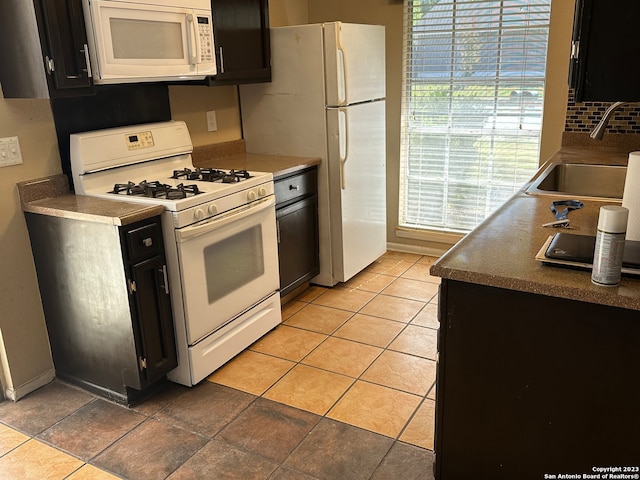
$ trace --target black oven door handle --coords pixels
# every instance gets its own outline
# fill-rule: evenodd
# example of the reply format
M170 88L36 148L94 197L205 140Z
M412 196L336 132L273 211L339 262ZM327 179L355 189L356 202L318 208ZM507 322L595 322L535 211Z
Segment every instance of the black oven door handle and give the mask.
M240 208L190 226L188 226L176 231L176 241L180 243L200 235L205 234L229 224L260 212L269 208L275 206L275 197L272 195Z

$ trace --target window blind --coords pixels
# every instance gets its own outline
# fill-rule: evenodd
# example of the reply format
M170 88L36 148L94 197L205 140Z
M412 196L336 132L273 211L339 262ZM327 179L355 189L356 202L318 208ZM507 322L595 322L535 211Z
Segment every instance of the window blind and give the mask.
M405 0L401 158L399 219L401 226L451 232L468 232L502 204L531 177L538 167L547 48L551 0Z

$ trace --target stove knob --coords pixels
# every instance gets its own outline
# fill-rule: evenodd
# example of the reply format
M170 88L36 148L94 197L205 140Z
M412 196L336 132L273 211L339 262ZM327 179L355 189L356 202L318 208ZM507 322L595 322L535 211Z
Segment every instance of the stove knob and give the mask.
M263 197L267 195L267 191L265 187L260 187L258 191L258 195L261 197Z
M256 192L252 190L250 190L247 195L248 201L255 201L257 197Z
M199 208L195 210L194 214L194 218L197 220L201 220L204 218L205 214L205 212L201 209Z
M208 207L208 212L210 215L214 215L218 213L218 210L216 205L214 204L210 204Z

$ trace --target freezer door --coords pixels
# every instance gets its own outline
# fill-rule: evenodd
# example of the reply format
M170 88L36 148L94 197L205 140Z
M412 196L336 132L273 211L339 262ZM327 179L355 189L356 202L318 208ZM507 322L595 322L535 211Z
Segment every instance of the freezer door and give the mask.
M344 107L329 108L327 112L327 120L329 135L329 180L333 271L335 280L339 282L347 281L386 252L386 181L385 164L386 152L385 129L385 102L382 100Z
M332 22L324 24L325 72L327 106L338 106L356 103L385 97L385 26Z

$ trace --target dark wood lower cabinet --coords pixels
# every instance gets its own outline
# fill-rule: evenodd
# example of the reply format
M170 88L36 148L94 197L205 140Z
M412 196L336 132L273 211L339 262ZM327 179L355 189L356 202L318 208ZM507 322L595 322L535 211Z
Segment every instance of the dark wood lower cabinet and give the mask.
M636 432L640 431L640 384L637 380L640 369L640 312L620 308L443 279L439 301L440 317L436 412L435 469L436 479L443 480L581 478L598 473L593 468L608 467L640 467L640 459Z
M140 340L138 344L139 360L144 366L141 370L145 382L150 383L164 376L168 371L176 366L176 358L174 334L170 300L166 275L166 265L164 257L160 255L130 265L131 280L135 285L135 291L130 295L131 311L134 318L134 336Z
M147 396L169 371L177 366L174 329L168 288L160 217L155 217L125 226L29 213L25 213L29 231L56 375L62 379L120 403L131 404Z
M317 189L317 169L314 167L295 174L279 178L275 180L276 213L280 277L280 293L283 297L316 276L319 272L318 210Z
M279 237L279 244L281 295L284 296L305 282L307 282L319 272L318 250L317 195L292 204L277 211L277 217Z

